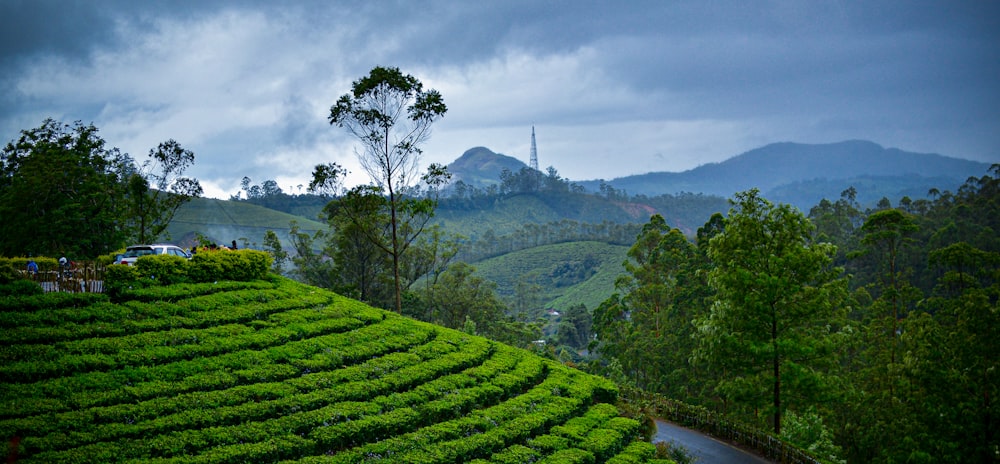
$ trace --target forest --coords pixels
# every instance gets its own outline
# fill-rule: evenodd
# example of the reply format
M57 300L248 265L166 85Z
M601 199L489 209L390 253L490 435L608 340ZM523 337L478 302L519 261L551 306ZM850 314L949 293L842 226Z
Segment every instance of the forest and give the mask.
M832 462L994 462L998 453L1000 409L997 405L1000 315L1000 239L997 234L1000 194L1000 165L994 165L985 176L969 179L957 192L931 191L931 200L900 199L894 206L887 198L870 208L861 208L852 187L834 201L823 200L806 214L783 204L774 205L754 190L737 194L727 215L714 215L691 240L654 215L629 251L626 273L617 282L618 293L594 310L592 351L599 354L588 366L594 370L666 396L721 411L769 429Z

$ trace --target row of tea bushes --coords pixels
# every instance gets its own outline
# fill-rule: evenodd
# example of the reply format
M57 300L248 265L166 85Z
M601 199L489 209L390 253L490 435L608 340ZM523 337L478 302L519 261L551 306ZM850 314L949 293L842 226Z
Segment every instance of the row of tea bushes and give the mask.
M24 306L9 302L0 315L0 434L19 440L18 457L22 462L368 462L511 462L518 455L540 462L647 462L651 457L649 444L639 441L639 423L618 416L616 385L520 349L379 310L332 293L271 276L266 280L133 287L111 296L24 296Z

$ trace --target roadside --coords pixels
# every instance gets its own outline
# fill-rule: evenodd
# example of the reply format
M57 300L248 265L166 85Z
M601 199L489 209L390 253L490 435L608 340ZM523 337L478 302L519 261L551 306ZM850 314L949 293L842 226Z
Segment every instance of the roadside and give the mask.
M699 432L670 423L660 419L656 419L656 434L653 438L653 443L662 442L673 442L687 449L690 455L696 458L696 462L700 464L773 464L773 462Z

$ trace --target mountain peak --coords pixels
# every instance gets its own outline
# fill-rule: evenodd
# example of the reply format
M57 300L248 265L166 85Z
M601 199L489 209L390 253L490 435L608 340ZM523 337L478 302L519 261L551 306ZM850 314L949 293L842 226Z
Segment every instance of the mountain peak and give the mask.
M467 150L457 159L448 165L448 170L453 176L453 182L461 181L469 185L481 188L491 185L499 184L500 174L506 168L514 173L527 166L524 162L512 157L494 152L486 147L479 146Z

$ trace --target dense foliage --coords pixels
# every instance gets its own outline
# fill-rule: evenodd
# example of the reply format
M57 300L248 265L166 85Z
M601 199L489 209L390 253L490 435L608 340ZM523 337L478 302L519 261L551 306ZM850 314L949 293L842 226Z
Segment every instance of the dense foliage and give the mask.
M994 165L986 176L971 178L956 192L932 191L933 200L900 199L894 208L888 198L863 211L852 188L837 201L821 201L807 216L785 205L773 205L754 191L737 194L727 217L714 215L698 232L693 244L655 215L628 254L630 258L616 294L594 312L595 349L602 357L592 366L626 381L686 402L704 405L772 429L826 460L854 462L993 462L1000 445L1000 407L995 399L1000 392L1000 345L996 336L1000 327L1000 223L1000 165Z
M399 316L317 288L274 277L265 280L208 282L125 289L112 300L106 295L61 293L0 298L0 380L0 436L13 437L19 462L112 462L159 460L177 462L459 462L593 462L626 463L656 462L654 446L641 439L641 422L621 416L614 403L618 391L613 383L503 344Z
M9 143L0 156L0 241L0 254L7 256L45 255L50 256L79 256L94 257L124 244L128 231L118 225L124 214L125 187L131 168L131 159L114 148L107 147L94 126L86 126L78 122L72 126L47 119L40 127L22 132L18 139Z
M150 159L139 167L130 156L106 144L94 126L77 122L71 125L47 119L37 128L23 131L0 152L0 245L0 256L69 256L76 259L90 259L133 243L153 243L164 235L173 216L181 205L203 192L197 180L181 176L194 161L194 154L173 140L162 143L148 154Z

